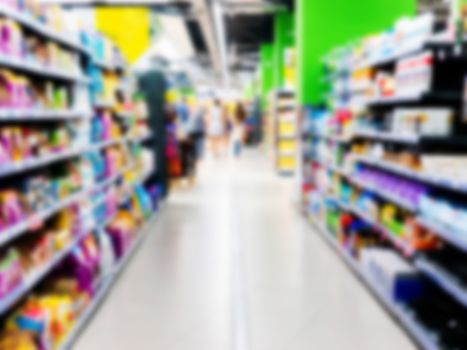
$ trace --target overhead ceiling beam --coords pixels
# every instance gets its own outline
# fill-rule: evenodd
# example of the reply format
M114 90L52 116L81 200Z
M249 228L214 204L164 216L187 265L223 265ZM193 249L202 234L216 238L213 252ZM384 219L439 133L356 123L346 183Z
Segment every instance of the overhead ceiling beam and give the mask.
M220 61L220 66L222 79L224 86L228 86L230 83L230 76L228 60L227 34L226 30L224 12L220 1L216 0L211 0L211 6L214 23L217 42L218 46Z
M208 0L191 0L192 6L192 18L194 18L198 21L206 43L208 52L210 57L213 69L219 76L221 75L222 67L219 48L218 45L213 18L209 4Z

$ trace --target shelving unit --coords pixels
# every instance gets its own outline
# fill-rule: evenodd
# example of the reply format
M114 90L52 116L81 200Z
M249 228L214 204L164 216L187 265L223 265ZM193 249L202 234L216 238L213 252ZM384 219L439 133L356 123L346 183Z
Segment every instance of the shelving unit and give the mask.
M15 285L0 295L0 319L5 322L16 314L28 301L28 296L33 295L48 282L74 252L82 247L84 241L92 236L97 240L97 236L105 234L120 212L135 205L137 194L147 190L143 186L148 184L148 175L133 149L153 138L154 133L136 133L124 123L131 118L136 118L131 110L123 111L126 116L117 115L122 109L115 101L108 99L103 100L99 94L101 86L96 80L96 75L88 74L91 69L99 69L122 78L126 73L126 66L95 59L92 52L69 35L60 34L25 13L0 4L0 16L14 21L31 35L38 36L42 40L54 43L76 56L76 67L67 69L36 63L33 58L24 59L0 55L0 66L35 82L56 84L67 92L66 107L46 107L34 101L25 107L2 107L0 111L0 128L25 128L25 134L18 133L17 139L42 136L41 142L52 134L64 138L64 142L55 147L47 148L38 142L37 151L1 159L0 176L5 185L19 191L21 182L38 177L39 191L47 180L51 182L56 169L59 176L66 176L76 168L74 181L68 180L66 191L60 188L57 180L56 195L34 210L29 211L19 219L7 225L2 221L0 231L0 247L2 251L12 251L26 241L57 233L49 226L51 232L44 232L44 227L61 215L70 215L67 219L71 226L62 229L65 238L61 245L48 236L53 245L48 252L50 256L39 264L25 268L20 261L21 275ZM55 349L70 349L76 339L144 238L155 217L147 212L149 195L146 191L147 196L145 204L146 212L140 213L135 221L142 225L145 220L143 231L135 232L135 239L123 256L117 257L111 273L104 275L103 270L99 271L98 289L89 296L91 300L74 324L61 344L48 344ZM108 130L94 130L98 118L106 119ZM64 137L63 125L72 131ZM28 136L33 128L38 128L37 135ZM112 160L104 157L113 152L113 163L109 165ZM119 93L127 93L119 85ZM110 197L112 201L112 212L108 203ZM105 91L108 96L117 91ZM4 328L0 328L0 337L3 336ZM99 172L94 162L99 162ZM3 276L0 283L5 283Z
M400 27L392 48L388 37L381 46L363 41L335 50L324 58L326 81L330 82L332 92L326 95L325 106L310 107L305 121L303 165L304 171L304 204L306 213L319 232L422 349L445 349L457 342L463 344L464 317L467 313L467 283L461 267L467 260L467 229L463 225L462 213L467 201L467 185L460 174L465 174L463 162L467 153L467 128L463 127L465 81L467 52L465 44L459 45L443 38L445 34L437 33L432 17L428 15L406 23L405 32ZM412 281L412 296L396 294L391 288L403 282L402 276ZM428 312L436 320L437 326L425 317ZM412 44L404 45L405 35ZM416 84L408 91L407 84ZM408 79L417 73L417 79ZM377 277L376 270L382 271Z
M298 151L298 146L297 142L298 138L298 122L297 109L295 99L295 93L290 90L277 90L274 94L273 110L274 128L274 150L276 166L277 171L283 175L293 175L296 170L296 162Z
M0 4L0 15L13 19L21 25L35 32L39 35L56 42L71 49L86 55L89 55L89 53L84 46L80 43L78 39L74 40L65 35L56 32L44 24L31 17L31 16L25 13L15 10L4 4Z
M59 350L71 350L73 345L78 339L80 334L87 326L94 313L95 313L102 303L112 287L117 281L121 274L128 264L138 249L142 244L149 234L149 230L154 223L156 216L149 220L139 233L139 238L133 244L129 251L125 256L115 267L114 271L109 276L105 276L101 281L92 302L88 305L83 313L75 323L72 329L63 342L59 347Z
M362 269L355 260L338 245L327 230L320 224L315 219L311 218L312 224L315 230L330 246L340 257L353 273L362 281L372 294L380 303L400 324L414 340L418 344L425 350L438 350L439 348L434 337L430 332L419 325L410 312L402 305L394 303L371 279Z

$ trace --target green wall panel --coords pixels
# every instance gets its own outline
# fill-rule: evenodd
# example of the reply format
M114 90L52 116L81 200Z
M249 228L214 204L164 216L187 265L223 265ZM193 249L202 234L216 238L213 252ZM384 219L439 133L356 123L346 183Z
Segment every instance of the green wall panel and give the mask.
M321 58L332 49L338 46L343 45L352 40L368 34L380 32L392 26L399 17L406 15L415 15L416 0L361 0L357 1L341 0L296 0L296 32L298 56L298 96L300 104L311 104L319 102L322 93L322 89L319 82L322 70Z
M263 44L260 49L260 67L261 95L263 104L267 102L268 95L274 85L274 48L272 44Z
M295 28L294 24L295 18L293 13L289 12L281 12L276 15L274 21L274 88L279 88L283 87L284 81L284 55L286 49L293 46L295 41Z

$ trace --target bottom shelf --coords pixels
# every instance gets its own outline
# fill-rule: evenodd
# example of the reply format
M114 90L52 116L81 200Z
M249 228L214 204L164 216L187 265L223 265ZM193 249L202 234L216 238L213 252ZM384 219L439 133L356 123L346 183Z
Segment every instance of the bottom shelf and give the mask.
M117 264L112 273L101 280L99 284L98 290L94 296L93 299L84 312L83 312L66 338L58 349L61 350L70 350L88 324L94 314L102 304L114 284L135 253L141 245L147 236L147 232L154 222L156 218L157 214L153 214L152 218L147 221L141 230L137 239L127 253Z
M363 271L357 261L339 247L337 243L333 238L330 232L323 226L319 223L314 218L310 217L310 222L316 230L336 252L343 260L346 264L356 275L372 293L376 298L402 327L421 348L427 350L437 350L440 348L437 343L434 335L417 322L411 311L403 305L393 302Z

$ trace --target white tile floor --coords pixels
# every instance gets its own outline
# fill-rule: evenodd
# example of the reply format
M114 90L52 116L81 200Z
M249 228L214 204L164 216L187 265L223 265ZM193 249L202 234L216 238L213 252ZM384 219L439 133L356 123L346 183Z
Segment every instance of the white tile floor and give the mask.
M290 201L290 184L276 176L268 162L253 152L237 163L229 161L211 162L203 167L198 186L192 190L182 190L171 198L150 236L122 276L107 300L73 349L80 350L300 350L316 349L321 350L411 350L416 348L326 244L301 217Z

